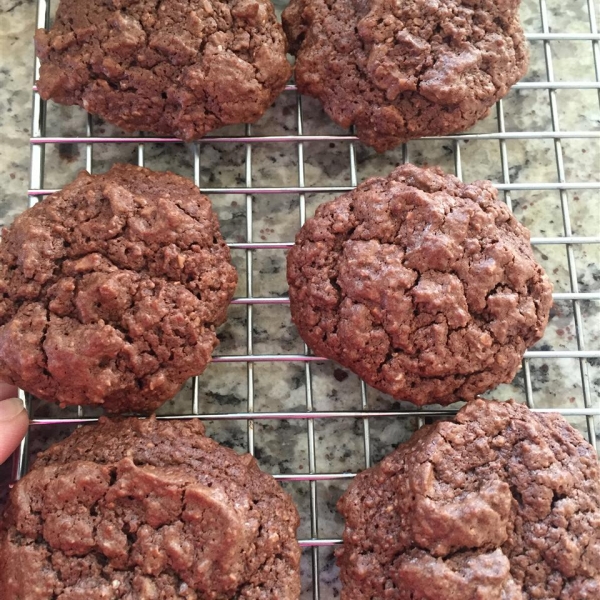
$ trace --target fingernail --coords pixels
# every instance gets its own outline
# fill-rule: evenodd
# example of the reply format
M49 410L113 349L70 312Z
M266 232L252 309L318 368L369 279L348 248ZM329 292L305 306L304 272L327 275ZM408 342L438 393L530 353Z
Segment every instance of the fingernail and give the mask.
M0 402L0 421L7 421L11 420L24 410L24 405L22 401L18 398L11 398Z

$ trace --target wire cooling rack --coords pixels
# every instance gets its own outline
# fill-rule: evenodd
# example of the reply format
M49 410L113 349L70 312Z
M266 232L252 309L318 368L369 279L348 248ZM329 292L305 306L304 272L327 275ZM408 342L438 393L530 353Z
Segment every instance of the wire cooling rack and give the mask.
M298 483L305 487L299 502L303 523L303 598L323 599L337 597L339 588L332 556L333 548L340 543L338 521L337 536L323 535L318 521L325 494L330 508L359 468L369 466L382 455L379 426L373 434L373 424L384 418L405 423L408 431L432 419L454 415L455 409L419 408L372 400L373 391L356 379L358 405L351 410L318 410L321 403L315 391L314 371L322 361L305 350L290 354L276 335L271 341L274 352L267 354L256 352L255 311L290 303L286 296L259 297L254 293L260 272L255 269L259 252L284 253L293 240L267 241L257 238L253 221L257 197L296 198L298 227L310 213L309 198L340 193L353 188L365 176L359 172L361 147L352 133L307 134L305 125L307 113L293 85L288 85L284 93L295 110L294 132L270 135L268 130L256 135L248 125L244 134L211 137L191 145L194 181L214 200L225 194L244 197L245 231L237 231L239 241L229 244L242 258L246 289L233 302L244 314L245 341L232 353L215 356L214 364L225 363L233 378L241 374L246 393L242 410L207 413L199 378L192 379L189 408L168 414L164 418L196 417L216 422L240 422L244 424L243 448L257 454L257 424L266 422L295 423L288 435L301 437L306 447L306 464L274 474L284 485ZM600 98L600 43L593 0L580 0L585 20L574 23L574 33L553 31L546 0L524 0L524 4L536 15L537 31L526 34L533 48L544 57L541 63L545 69L538 82L526 80L515 85L511 95L533 91L550 112L548 128L510 127L503 100L495 106L494 130L428 139L424 142L441 144L450 153L456 176L462 177L466 162L461 158L469 141L493 143L499 156L497 185L511 210L517 196L532 192L556 195L562 223L550 234L531 238L538 255L547 247L564 254L566 286L554 294L555 302L567 307L572 319L572 346L565 349L549 349L543 344L526 353L516 388L531 409L558 411L576 422L595 447L600 427L600 407L595 390L600 376L600 348L589 346L588 334L597 341L600 336L599 290L581 283L580 249L591 249L590 256L597 256L600 243L600 165L596 165L595 176L584 181L567 181L565 142L570 139L597 149L600 142L600 128L578 127L563 131L559 125L560 112L558 94L565 90L577 95L586 90ZM147 136L114 137L93 135L94 125L92 117L79 135L47 136L47 109L34 88L31 157L30 205L56 189L45 187L46 149L59 145L78 145L85 149L85 168L92 173L94 150L97 145L137 144L137 163L144 166L149 145L162 144L168 153L179 140ZM267 369L280 363L300 364L304 398L300 405L284 411L285 402L258 406L256 385ZM361 439L354 451L362 454L357 468L333 471L316 458L324 438L315 431L321 423L351 422L355 425L342 431ZM201 183L201 158L204 144L216 148L243 148L243 175L235 187L210 187ZM334 184L323 175L316 185L306 183L306 148L309 143L326 143L347 153L349 180ZM526 147L542 141L551 147L548 161L555 174L542 181L517 181L509 156L512 141L522 141ZM268 143L277 155L295 155L297 186L257 186L256 175L265 156L254 149ZM593 76L586 81L573 81L555 76L553 57L554 43L577 42L593 67ZM545 402L536 397L538 373L552 374L561 360L571 360L577 383L556 391L559 402ZM41 417L33 412L33 400L24 396L32 418L30 432L93 421L83 409ZM584 195L590 220L597 220L591 235L577 235L569 215L574 193ZM29 458L28 437L14 455L14 478L19 478L26 472ZM52 10L48 0L37 0L37 27L48 27ZM400 149L398 156L403 162L412 159L412 142ZM337 484L332 500L319 484ZM579 400L568 402L569 387L577 387ZM348 376L340 368L335 370L340 382ZM345 445L341 435L333 444ZM402 440L391 439L391 447ZM40 66L36 59L35 74Z

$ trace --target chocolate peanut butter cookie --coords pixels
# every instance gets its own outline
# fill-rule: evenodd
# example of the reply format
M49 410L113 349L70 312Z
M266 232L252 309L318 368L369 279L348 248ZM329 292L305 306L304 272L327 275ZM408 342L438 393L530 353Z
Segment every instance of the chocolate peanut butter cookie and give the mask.
M371 178L350 192L320 206L296 236L296 242L288 256L287 271L292 317L303 339L316 354L335 360L356 373L368 384L397 398L420 405L432 403L448 404L460 398L469 399L514 377L526 348L540 339L547 323L552 302L550 281L534 258L527 231L497 197L497 190L487 181L465 184L436 168L426 169L404 164L385 178Z
M38 30L35 37L37 55L42 60L38 88L42 97L67 105L77 104L128 131L138 130L178 136L186 140L196 139L223 125L257 121L284 89L292 70L286 58L286 39L269 0L69 0L61 0L50 31Z
M331 118L343 127L354 125L360 140L382 152L410 139L433 135L444 135L466 129L487 115L491 106L508 92L511 86L526 73L528 62L527 48L518 13L520 0L339 0L292 0L283 14L283 25L296 58L295 77L300 92L318 98Z
M230 252L221 235L218 221L209 201L191 181L171 173L158 173L131 165L116 165L108 173L92 176L83 171L74 182L23 213L3 233L0 250L0 381L11 382L43 399L65 405L101 403L108 412L138 411L149 412L174 395L189 377L203 372L218 342L214 328L225 321L227 308L236 287L237 274L230 262Z
M300 550L295 536L299 521L297 510L289 497L271 476L261 472L253 456L239 455L204 436L204 427L199 421L111 420L103 418L98 425L79 429L73 435L40 454L29 474L14 486L0 528L0 597L4 600L149 600L153 599L224 600L298 600L300 591L299 572Z
M470 402L458 413L454 422L439 422L421 429L376 466L359 474L337 505L345 519L344 544L338 555L344 600L530 600L538 599L592 600L600 597L600 469L595 451L561 415L533 413L520 404L478 400Z

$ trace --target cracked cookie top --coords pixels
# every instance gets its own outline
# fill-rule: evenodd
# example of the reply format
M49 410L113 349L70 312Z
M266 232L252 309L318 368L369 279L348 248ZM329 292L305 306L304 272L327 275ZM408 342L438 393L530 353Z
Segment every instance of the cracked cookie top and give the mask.
M370 385L397 398L420 405L432 403L448 404L460 398L468 399L514 377L526 349L542 337L552 303L551 284L533 256L527 229L517 222L504 203L498 200L496 189L487 181L465 184L436 168L421 168L408 164L397 168L386 178L371 178L352 191L320 206L299 232L289 254L287 268L292 317L304 340L316 354L333 359L355 372Z
M507 93L512 85L526 73L528 63L527 48L518 13L519 0L310 0L292 0L283 14L283 25L296 58L295 77L299 90L320 100L329 116L343 127L356 126L356 133L361 140L381 152L407 140L430 135L444 135L466 129L488 114L490 107Z
M199 421L109 420L103 417L98 425L85 427L41 454L31 470L13 489L0 528L0 591L3 599L54 600L97 600L179 598L191 600L297 600L300 591L299 572L300 550L295 536L300 518L292 501L271 476L261 472L253 456L239 455L204 436L204 427Z
M35 35L36 51L41 63L38 87L41 97L68 105L77 104L128 131L149 131L194 140L223 125L257 121L284 89L292 70L286 58L286 39L269 0L61 0L51 29L47 32L40 28Z
M149 412L174 395L188 378L204 371L218 342L214 329L226 319L226 310L236 288L237 274L230 262L230 252L221 235L218 221L209 201L191 181L171 173L158 173L131 165L116 165L108 173L92 176L83 171L74 182L25 211L3 233L0 250L0 380L13 383L40 398L65 405L102 404L107 412Z
M461 409L453 422L439 422L421 429L376 466L359 474L337 505L346 521L343 547L338 553L344 600L372 600L386 597L392 600L530 600L538 597L565 600L590 600L600 597L600 469L595 451L561 415L534 413L522 405L477 399Z

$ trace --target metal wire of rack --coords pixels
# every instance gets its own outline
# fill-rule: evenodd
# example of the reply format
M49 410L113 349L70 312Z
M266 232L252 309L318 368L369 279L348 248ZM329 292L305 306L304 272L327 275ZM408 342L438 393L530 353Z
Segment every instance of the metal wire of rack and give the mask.
M230 243L231 249L245 253L245 292L232 303L245 308L245 353L215 356L213 363L246 364L245 380L247 392L245 411L204 412L198 378L193 378L190 410L160 418L200 418L212 421L245 421L247 451L255 453L255 426L257 422L291 420L303 422L308 452L307 471L274 474L282 482L302 482L308 485L308 506L302 516L308 524L308 536L299 541L305 549L304 598L321 599L335 597L336 582L323 577L322 564L331 561L331 550L342 540L320 535L318 483L350 480L357 471L327 472L320 468L316 459L318 447L315 424L329 419L353 420L360 424L365 467L371 466L373 459L371 426L374 418L413 419L419 427L428 419L448 417L457 412L453 409L394 407L388 410L370 408L368 388L360 381L360 406L355 410L319 410L313 391L313 365L324 360L310 354L305 345L303 352L260 354L255 351L254 318L257 307L289 304L289 298L256 296L254 260L257 252L263 250L283 252L293 244L291 240L272 242L255 240L253 217L256 195L295 195L298 200L298 226L307 218L307 195L345 192L359 183L356 137L351 134L311 135L305 133L303 101L292 84L283 93L295 96L296 134L255 135L251 126L246 126L245 134L210 137L193 144L193 172L196 185L201 185L201 149L203 144L242 144L244 149L244 183L235 187L201 187L207 195L238 194L245 198L245 241ZM485 140L499 143L501 180L496 183L512 211L514 194L525 191L547 191L559 194L563 235L532 237L534 247L554 246L564 248L568 267L569 290L554 293L555 300L571 303L575 328L576 349L529 350L524 357L522 372L525 402L534 410L559 412L567 416L583 418L589 440L595 447L600 429L600 405L593 391L590 363L600 360L600 348L590 348L586 340L587 326L580 303L600 301L600 290L581 292L574 248L600 245L600 223L595 236L574 235L569 209L569 193L578 190L600 190L600 172L596 180L577 182L566 179L564 140L588 140L593 144L600 144L600 130L560 130L557 90L597 90L600 103L600 35L597 27L594 0L585 0L589 22L589 33L559 33L551 31L546 0L539 0L540 32L527 33L528 40L543 45L546 81L523 81L514 86L514 90L538 90L547 92L552 128L548 131L507 131L504 100L496 104L497 132L470 133L431 139L451 144L455 173L459 178L463 176L462 145L471 140ZM85 168L92 173L94 149L97 144L137 144L137 163L144 166L147 145L157 143L169 145L181 142L175 139L151 136L108 137L94 135L92 118L88 115L85 136L46 136L46 107L34 88L31 153L30 204L56 190L44 187L46 147L57 144L79 144L85 146ZM551 366L555 359L574 359L578 365L583 406L540 406L534 402L531 360L546 359ZM285 410L273 405L268 411L257 409L255 387L257 380L256 366L262 363L270 365L280 362L302 364L305 396L302 410ZM516 183L511 180L508 145L511 140L546 140L553 144L557 181ZM305 185L305 147L311 141L347 144L351 185ZM296 153L298 186L267 187L255 184L254 146L265 143L274 144ZM563 41L586 42L592 49L595 81L557 81L555 77L551 43ZM23 394L32 418L30 429L68 424L77 425L95 420L79 408L76 416L35 417L30 399ZM13 457L13 475L19 479L27 470L29 451L27 438ZM50 21L50 0L37 0L37 27L47 27ZM402 147L402 161L409 161L411 143ZM35 73L36 79L40 63L36 59Z

